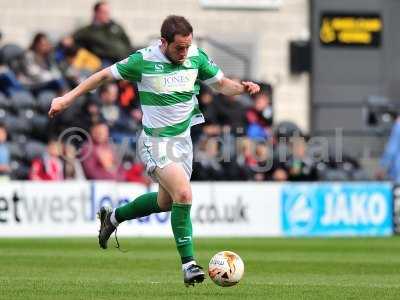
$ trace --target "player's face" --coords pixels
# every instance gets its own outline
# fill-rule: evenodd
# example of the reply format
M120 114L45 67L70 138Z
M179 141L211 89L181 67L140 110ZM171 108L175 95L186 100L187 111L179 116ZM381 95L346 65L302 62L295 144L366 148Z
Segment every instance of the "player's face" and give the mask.
M166 56L174 63L177 64L183 64L187 57L189 48L191 46L192 42L192 34L186 36L179 35L175 35L174 41L170 43L163 41L163 45L165 43L166 50L165 51Z

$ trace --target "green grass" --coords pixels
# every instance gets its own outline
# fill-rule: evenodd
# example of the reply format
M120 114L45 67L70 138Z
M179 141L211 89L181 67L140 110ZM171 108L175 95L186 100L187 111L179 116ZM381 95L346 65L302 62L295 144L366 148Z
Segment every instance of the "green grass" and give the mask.
M98 249L96 239L0 239L0 299L127 299L266 299L400 299L400 238L314 239L197 239L196 245L199 262L205 267L212 255L221 250L231 250L240 254L245 263L245 274L243 279L236 287L222 288L214 285L208 278L204 283L193 288L185 288L182 281L178 257L171 239L139 239L121 238L123 247L130 250L126 253L122 253L112 247L106 251Z

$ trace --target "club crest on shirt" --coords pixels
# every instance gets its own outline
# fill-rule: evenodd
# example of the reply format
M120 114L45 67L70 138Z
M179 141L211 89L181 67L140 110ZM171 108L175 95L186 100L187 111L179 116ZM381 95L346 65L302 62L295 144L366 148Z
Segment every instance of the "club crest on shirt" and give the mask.
M154 67L156 71L163 71L164 67L162 64L155 64Z

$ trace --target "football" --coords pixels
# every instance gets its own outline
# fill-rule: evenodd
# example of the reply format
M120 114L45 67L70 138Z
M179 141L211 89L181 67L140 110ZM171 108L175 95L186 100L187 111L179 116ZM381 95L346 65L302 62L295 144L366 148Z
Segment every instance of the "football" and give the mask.
M233 252L229 251L223 251L214 255L211 259L209 263L208 273L213 282L220 286L225 287L229 287L237 284L241 279L244 273L244 264L240 256Z

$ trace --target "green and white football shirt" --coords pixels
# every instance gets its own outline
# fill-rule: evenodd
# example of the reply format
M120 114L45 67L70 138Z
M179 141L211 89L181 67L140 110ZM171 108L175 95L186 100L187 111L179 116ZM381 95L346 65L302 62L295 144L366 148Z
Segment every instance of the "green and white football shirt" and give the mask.
M167 137L180 135L186 132L189 127L204 122L204 118L199 108L196 96L200 91L199 79L208 85L216 82L222 78L223 74L219 67L212 62L203 50L198 48L194 44L189 48L188 56L185 62L181 65L171 63L160 50L160 43L156 44L140 50L133 54L126 59L114 64L111 68L113 75L116 79L122 79L137 82L143 115L142 121L144 131L148 136Z

